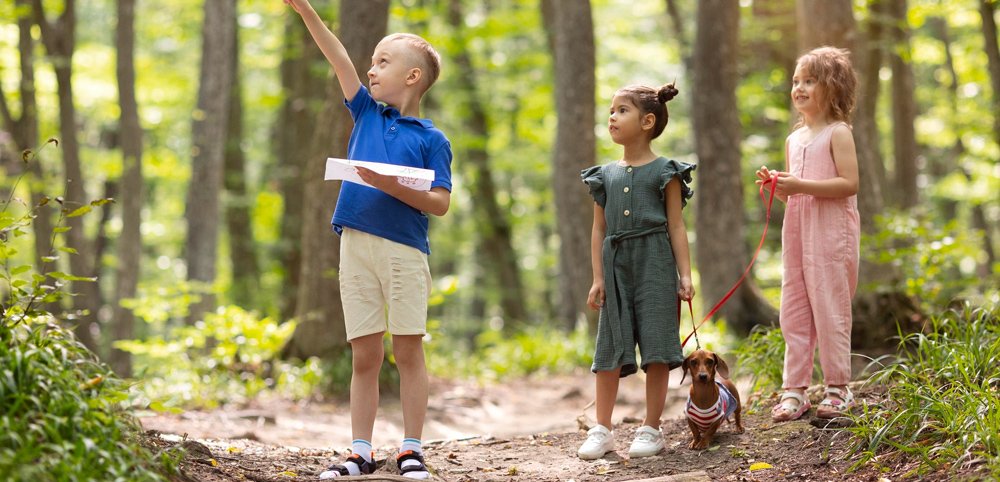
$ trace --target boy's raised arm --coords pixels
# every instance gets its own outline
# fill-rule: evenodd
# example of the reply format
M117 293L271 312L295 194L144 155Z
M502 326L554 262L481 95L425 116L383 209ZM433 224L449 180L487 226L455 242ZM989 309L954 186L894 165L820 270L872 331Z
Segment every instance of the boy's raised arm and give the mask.
M361 87L361 81L348 54L346 49L340 41L324 23L307 0L282 0L285 4L290 6L299 13L312 36L323 53L334 68L338 80L342 88L346 100L350 102Z

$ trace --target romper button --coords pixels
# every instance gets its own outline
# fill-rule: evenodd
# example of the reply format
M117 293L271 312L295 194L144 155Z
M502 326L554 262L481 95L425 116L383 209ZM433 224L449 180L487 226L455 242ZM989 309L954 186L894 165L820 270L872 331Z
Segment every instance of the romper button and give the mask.
M390 126L390 130L395 130L395 126L391 127Z
M630 215L630 211L629 210L625 210L624 213L625 216L629 216Z
M628 193L630 189L628 188L630 187L625 187L624 190L625 193Z
M627 172L632 172L632 167L629 167L627 170Z

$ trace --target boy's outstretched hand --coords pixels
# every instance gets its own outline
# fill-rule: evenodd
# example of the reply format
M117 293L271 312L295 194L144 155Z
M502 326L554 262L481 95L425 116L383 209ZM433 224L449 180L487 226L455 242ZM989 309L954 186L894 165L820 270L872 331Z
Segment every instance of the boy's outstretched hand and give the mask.
M311 6L307 0L282 0L284 4L292 7L296 12L301 14L305 8L311 8Z

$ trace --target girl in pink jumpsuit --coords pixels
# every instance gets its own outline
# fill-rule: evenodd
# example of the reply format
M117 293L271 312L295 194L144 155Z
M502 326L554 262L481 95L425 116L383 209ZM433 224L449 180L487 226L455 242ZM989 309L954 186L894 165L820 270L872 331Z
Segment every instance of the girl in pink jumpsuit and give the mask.
M787 172L770 171L764 166L757 173L759 185L769 180L777 198L787 203L782 234L783 277L780 311L780 324L786 345L783 386L785 390L778 405L772 409L772 420L779 421L798 419L811 407L804 393L811 380L814 353L817 345L826 389L816 416L830 419L849 410L855 400L847 385L851 377L850 340L852 323L851 302L857 285L860 227L856 197L859 181L857 158L849 120L855 105L857 80L845 50L822 46L798 58L792 81L791 100L801 116L795 130L786 139Z

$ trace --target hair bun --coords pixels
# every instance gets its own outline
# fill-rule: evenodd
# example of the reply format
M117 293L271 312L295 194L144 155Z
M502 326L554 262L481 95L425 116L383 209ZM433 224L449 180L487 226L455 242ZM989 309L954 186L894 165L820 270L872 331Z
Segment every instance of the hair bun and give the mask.
M675 87L674 83L670 83L663 86L658 90L657 95L657 100L661 103L665 103L673 99L679 92Z

